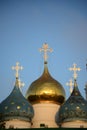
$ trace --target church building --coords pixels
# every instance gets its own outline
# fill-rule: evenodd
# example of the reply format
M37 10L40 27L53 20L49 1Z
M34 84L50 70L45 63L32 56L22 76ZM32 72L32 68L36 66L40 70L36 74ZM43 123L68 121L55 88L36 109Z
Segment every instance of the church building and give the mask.
M11 93L5 100L0 103L0 127L3 128L3 127L6 128L87 128L87 101L81 94L78 87L77 80L77 72L80 71L80 68L77 68L75 63L74 65L73 63L73 67L69 70L74 72L73 77L74 84L73 85L73 89L68 99L66 99L66 94L64 89L61 83L53 78L49 71L48 66L48 58L47 51L52 52L52 51L51 47L50 49L47 43L45 43L40 49L41 53L43 50L44 64L44 68L41 76L39 76L36 80L32 82L28 89L27 88L25 98L20 90L21 81L20 83L19 78L19 70L23 69L22 68L22 66L19 66L19 63L16 63L16 66L11 68L16 71L16 79L14 87Z

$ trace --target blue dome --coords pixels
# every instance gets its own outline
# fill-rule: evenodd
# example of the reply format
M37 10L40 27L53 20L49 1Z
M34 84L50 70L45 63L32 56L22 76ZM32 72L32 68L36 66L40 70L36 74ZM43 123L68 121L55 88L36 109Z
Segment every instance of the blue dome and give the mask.
M17 119L26 120L30 121L34 115L34 111L32 106L25 98L22 94L19 87L18 78L16 78L16 82L14 88L11 93L5 100L1 102L0 107L0 113L2 120Z
M64 122L68 122L78 120L82 121L86 121L87 123L87 102L82 96L78 88L76 81L75 80L73 92L72 91L71 95L67 100L60 108L58 113L57 114L56 121L58 124L62 124Z

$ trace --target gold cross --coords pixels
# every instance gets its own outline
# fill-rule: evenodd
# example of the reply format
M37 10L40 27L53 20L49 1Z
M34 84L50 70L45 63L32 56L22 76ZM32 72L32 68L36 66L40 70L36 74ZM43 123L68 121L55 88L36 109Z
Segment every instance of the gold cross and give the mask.
M73 76L75 80L77 77L77 73L75 72L82 70L80 68L76 68L77 65L74 63L73 66L73 68L69 68L69 70L74 72Z
M74 83L73 82L71 78L69 81L69 82L66 83L66 85L70 87L70 93L72 93Z
M19 85L19 87L24 87L25 84L22 82L21 82L20 78L18 81Z
M42 50L44 53L44 57L43 55L44 61L47 61L48 57L47 52L49 51L50 52L54 51L50 48L49 48L47 43L44 43L42 47L42 48L39 49L41 53Z
M12 70L15 70L16 71L15 75L17 79L19 76L19 70L22 70L24 68L21 66L19 66L19 62L16 62L16 66L12 66Z

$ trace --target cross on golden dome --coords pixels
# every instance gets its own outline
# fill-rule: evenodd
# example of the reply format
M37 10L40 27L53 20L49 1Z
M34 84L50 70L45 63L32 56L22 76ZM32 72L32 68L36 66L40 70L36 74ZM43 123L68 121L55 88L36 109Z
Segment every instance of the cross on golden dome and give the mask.
M69 81L69 82L66 83L66 85L70 87L70 93L72 93L74 83L73 82L71 78Z
M73 68L69 68L69 70L74 72L73 76L75 80L76 78L77 80L77 71L78 71L82 70L80 68L76 68L77 64L74 63L73 66Z
M54 51L50 48L49 47L47 43L44 43L42 47L42 48L39 49L41 53L42 50L44 53L43 57L45 62L47 61L48 57L47 52L51 52Z
M24 68L21 66L19 66L19 62L16 62L16 66L12 66L12 70L15 70L16 71L15 75L17 79L19 76L19 70L22 70Z

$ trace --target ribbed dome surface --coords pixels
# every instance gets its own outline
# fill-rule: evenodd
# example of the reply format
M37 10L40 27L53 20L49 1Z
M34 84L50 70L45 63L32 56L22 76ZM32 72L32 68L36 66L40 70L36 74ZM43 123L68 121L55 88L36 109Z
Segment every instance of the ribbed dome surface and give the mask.
M16 118L16 119L31 120L31 119L34 115L33 107L31 105L24 97L21 92L19 87L18 86L18 79L16 79L16 83L14 87L14 88L9 96L3 101L2 102L0 105L0 113L2 120L7 120Z
M36 80L30 85L28 91L27 89L26 98L30 101L28 102L34 103L47 101L48 102L52 102L56 103L61 104L65 101L65 92L62 86L59 82L54 79L53 79L48 70L47 63L45 63L44 66L44 71L41 77Z
M67 122L76 120L80 120L87 121L87 102L82 96L80 93L80 92L77 85L76 81L75 80L74 87L73 91L71 95L64 104L60 107L57 117L56 121L59 125L60 124L64 122Z

